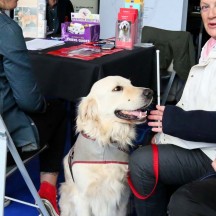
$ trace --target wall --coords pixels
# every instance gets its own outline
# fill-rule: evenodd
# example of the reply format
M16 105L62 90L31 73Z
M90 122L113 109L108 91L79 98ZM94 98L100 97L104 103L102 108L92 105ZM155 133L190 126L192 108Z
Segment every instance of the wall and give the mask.
M100 38L103 39L104 39L115 36L115 27L117 19L117 15L119 11L119 8L124 7L124 0L100 0L100 7L99 11L100 15L100 21L101 25Z
M188 5L188 0L145 0L144 9L144 14L143 25L151 26L164 29L171 30L186 30L187 11Z

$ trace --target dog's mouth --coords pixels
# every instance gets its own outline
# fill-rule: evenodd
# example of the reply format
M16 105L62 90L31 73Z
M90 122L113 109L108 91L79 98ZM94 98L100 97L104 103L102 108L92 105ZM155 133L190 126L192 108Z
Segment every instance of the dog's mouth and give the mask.
M145 122L147 117L148 107L142 107L142 108L135 110L117 110L115 111L115 115L119 118L125 120L134 121Z

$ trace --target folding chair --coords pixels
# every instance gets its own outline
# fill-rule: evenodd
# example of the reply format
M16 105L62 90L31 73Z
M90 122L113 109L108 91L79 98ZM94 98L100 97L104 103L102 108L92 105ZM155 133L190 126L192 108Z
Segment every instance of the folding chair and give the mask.
M177 102L182 91L184 87L184 84L188 76L189 72L191 68L195 63L195 48L193 42L192 36L189 32L181 31L174 31L161 29L149 26L144 26L142 29L142 34L141 43L153 43L156 49L160 50L160 62L161 90L162 95L161 99L162 99L161 103L163 106L167 102Z
M0 216L4 216L4 198L6 198L17 202L37 208L39 212L40 212L42 216L49 216L49 215L43 203L40 198L34 185L27 171L19 154L11 137L3 120L1 114L0 117L0 167ZM26 184L35 200L36 205L31 203L20 201L22 200L17 200L9 197L5 197L5 182L6 170L7 152L7 148L8 148L20 172Z

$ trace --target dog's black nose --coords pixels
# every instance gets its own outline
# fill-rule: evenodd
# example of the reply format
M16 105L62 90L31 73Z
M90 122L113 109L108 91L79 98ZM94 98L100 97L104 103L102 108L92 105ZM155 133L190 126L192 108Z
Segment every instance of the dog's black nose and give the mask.
M143 91L143 95L147 97L147 98L151 98L153 95L153 91L150 89L144 89Z

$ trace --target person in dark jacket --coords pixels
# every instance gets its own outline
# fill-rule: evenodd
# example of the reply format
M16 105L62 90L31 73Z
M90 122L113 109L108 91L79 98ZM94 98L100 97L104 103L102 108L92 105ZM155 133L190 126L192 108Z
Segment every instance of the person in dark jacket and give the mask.
M171 105L163 106L156 106L156 110L152 110L148 117L149 120L148 125L152 127L152 131L156 133L151 142L157 144L159 160L158 164L159 172L159 179L156 188L153 193L148 199L144 199L135 197L135 204L136 212L138 216L176 216L196 216L201 215L212 216L216 216L216 181L215 174L216 143L216 90L215 86L216 80L216 60L216 0L200 0L202 19L207 32L211 37L203 47L199 63L191 68L181 99L176 106ZM132 182L137 192L143 196L150 194L155 184L155 176L153 168L153 163L152 148L150 144L134 151L130 157L129 166L130 174ZM170 189L175 189L170 199Z
M54 34L60 34L61 32L61 23L68 21L71 21L71 12L74 12L74 9L72 4L70 0L47 0L46 15L47 22L48 32L53 35Z
M21 28L15 21L5 14L4 10L12 10L17 7L17 0L0 0L0 113L15 144L22 157L38 150L45 145L49 147L40 154L40 183L39 194L52 216L56 216L59 215L58 205L56 200L57 192L56 186L57 182L58 174L61 168L64 150L66 134L66 111L65 102L57 99L48 100L42 95L38 86L32 70L29 57L28 52Z

